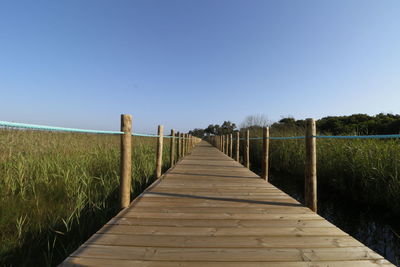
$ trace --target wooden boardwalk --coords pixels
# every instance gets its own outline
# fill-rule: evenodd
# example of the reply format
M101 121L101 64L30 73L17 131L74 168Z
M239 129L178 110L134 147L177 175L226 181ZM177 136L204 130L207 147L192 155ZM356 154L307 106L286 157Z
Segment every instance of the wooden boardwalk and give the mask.
M155 183L126 209L118 214L61 264L64 266L286 266L290 267L295 266L393 266L379 255L275 187L207 143L202 141L191 154L187 156Z

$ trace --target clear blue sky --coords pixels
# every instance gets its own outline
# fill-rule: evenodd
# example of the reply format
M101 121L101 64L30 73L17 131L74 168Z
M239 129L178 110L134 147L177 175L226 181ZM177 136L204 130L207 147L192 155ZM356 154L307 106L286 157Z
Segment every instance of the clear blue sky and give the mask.
M264 114L273 121L288 115L300 118L359 113L375 114L381 112L400 113L400 1L396 0L336 0L332 1L266 0L208 0L157 1L111 0L63 0L35 1L1 0L0 5L0 120L94 129L115 130L119 128L119 117L122 112L134 115L135 132L154 132L157 124L164 124L167 130L172 127L181 131L229 120L239 123L249 114Z

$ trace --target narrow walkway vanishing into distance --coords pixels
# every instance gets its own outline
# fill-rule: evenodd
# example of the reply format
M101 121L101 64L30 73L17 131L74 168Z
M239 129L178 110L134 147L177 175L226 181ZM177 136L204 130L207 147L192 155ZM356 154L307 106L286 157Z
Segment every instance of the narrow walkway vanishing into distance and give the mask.
M381 256L278 189L209 144L203 141L187 156L165 174L125 209L111 220L63 262L61 266L286 266L290 267L299 266L328 266L332 267L347 266L393 266Z

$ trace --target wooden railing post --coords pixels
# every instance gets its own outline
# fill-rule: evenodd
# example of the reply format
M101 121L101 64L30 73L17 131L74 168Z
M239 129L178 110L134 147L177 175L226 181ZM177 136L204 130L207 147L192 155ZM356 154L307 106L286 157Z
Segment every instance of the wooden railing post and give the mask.
M187 152L186 148L187 140L187 134L184 134L183 137L183 155L186 156Z
M191 145L190 144L191 140L191 136L192 135L188 134L188 145L187 143L188 149L188 155L191 151Z
M163 145L163 125L159 125L158 128L158 136L157 149L156 168L156 178L158 178L161 176L162 172L162 163Z
M185 135L185 157L188 153L188 136L190 135L186 134Z
M227 138L226 147L226 155L230 156L229 155L229 145L230 143L229 134L226 134L226 140Z
M239 162L240 160L240 133L238 130L236 133L236 161Z
M179 160L181 157L181 133L178 132L177 135L178 140L177 141L178 144L176 145L178 146L177 151L178 156L177 160Z
M222 137L222 152L225 153L225 136L224 135L220 136Z
M250 136L249 131L250 130L246 130L245 148L245 167L250 168L250 159L249 150L250 142L249 137L250 139L249 134Z
M182 134L182 157L186 156L185 155L185 134Z
M219 142L219 148L222 153L223 151L223 139L222 135L219 135L219 140L220 144Z
M267 181L268 181L269 167L269 127L264 127L263 130L263 148L262 167L262 178L263 178Z
M182 134L182 157L186 156L185 155L185 146L186 138L185 140L186 134Z
M175 143L176 145L175 136L175 130L173 129L171 129L171 133L170 150L170 167L172 167L175 163Z
M179 143L180 158L184 157L183 156L183 135L181 132L179 135L179 139L180 145Z
M305 143L306 149L305 172L305 205L315 212L317 212L317 175L316 144L316 124L314 119L306 119L306 130Z
M188 153L187 147L188 139L188 134L184 134L184 155L186 156Z
M123 132L120 139L120 208L123 209L129 206L130 202L131 181L132 169L131 155L132 153L132 119L131 115L123 114L121 116L121 132Z
M224 139L224 153L227 154L228 153L226 148L227 146L227 140L228 142L227 137L226 135L223 135Z
M229 155L232 159L233 157L233 134L231 134L233 133L229 134L230 143L229 144Z
M227 133L225 136L226 143L225 141L225 154L228 155L229 155L229 136Z

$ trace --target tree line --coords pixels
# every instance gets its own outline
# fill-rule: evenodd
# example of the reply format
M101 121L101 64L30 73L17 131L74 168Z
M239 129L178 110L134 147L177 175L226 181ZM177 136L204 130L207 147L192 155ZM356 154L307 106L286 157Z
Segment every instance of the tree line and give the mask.
M354 114L347 116L328 116L317 120L317 131L324 134L341 135L364 135L387 134L396 134L400 133L400 114L380 113L379 114L372 116L365 114ZM302 130L305 126L305 120L297 120L292 117L283 118L277 122L273 123L269 122L263 115L253 115L247 117L241 125L241 129L258 128L266 126L270 126L271 130L283 131ZM229 121L224 121L222 125L214 124L216 125L210 124L207 128L203 129L197 128L188 132L191 134L201 138L210 135L216 135L229 134L239 130L236 125L236 124Z

